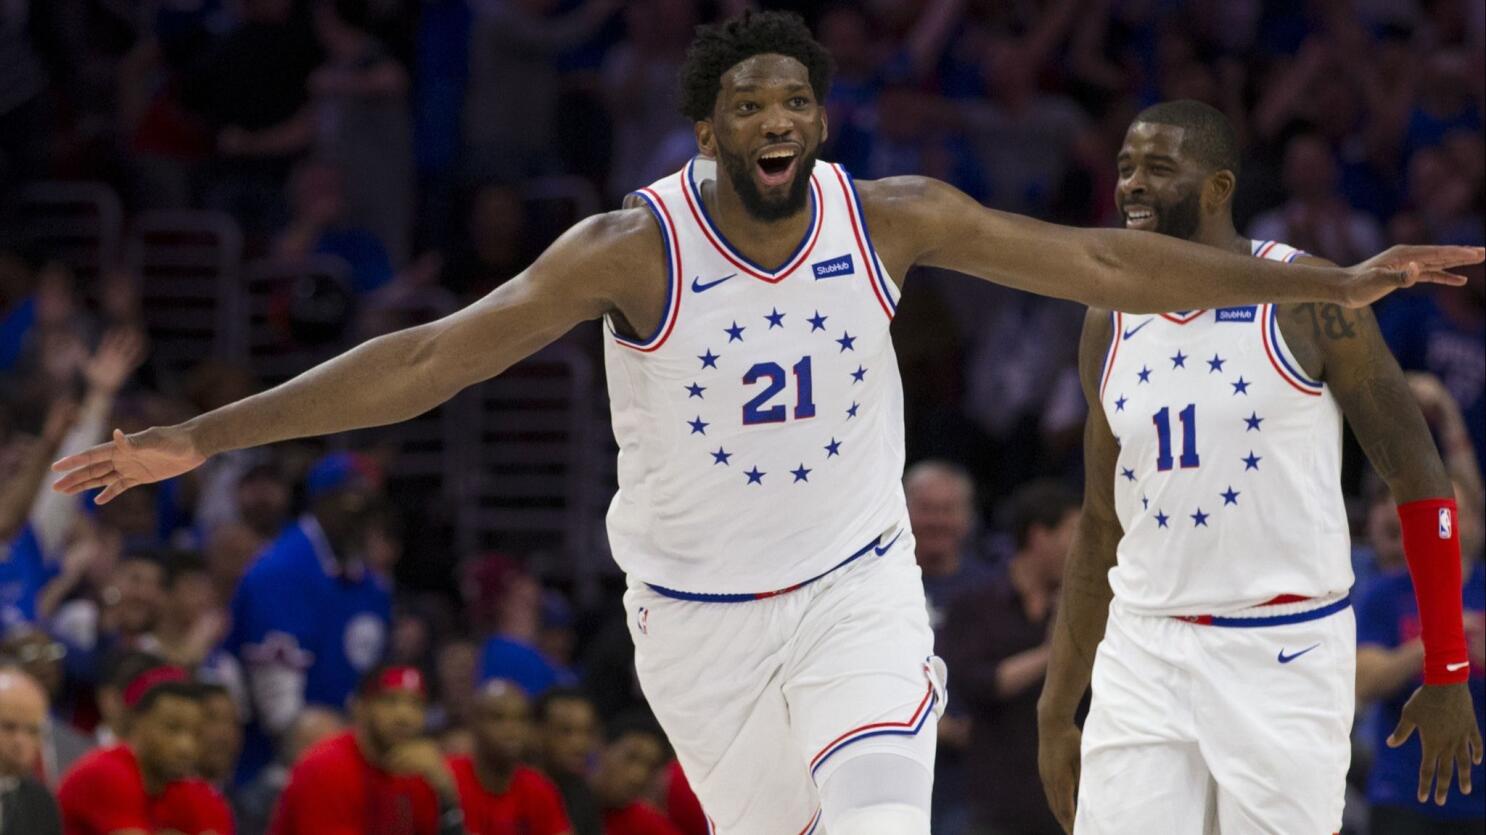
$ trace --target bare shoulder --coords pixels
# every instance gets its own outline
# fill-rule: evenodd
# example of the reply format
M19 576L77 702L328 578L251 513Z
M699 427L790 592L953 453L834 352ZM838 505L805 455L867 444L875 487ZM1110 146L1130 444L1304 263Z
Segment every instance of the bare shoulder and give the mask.
M606 259L620 259L626 262L644 262L647 258L659 267L664 254L661 248L663 241L658 224L647 208L640 207L620 209L593 215L579 222L565 235L559 239L559 243L583 248Z
M875 247L888 265L890 273L900 282L907 269L921 262L926 254L938 248L947 236L955 234L954 221L966 219L979 205L952 186L937 179L920 176L897 176L857 183L864 219L871 232Z
M901 214L913 216L933 214L935 210L953 205L959 199L969 200L966 195L945 182L925 176L907 175L860 181L856 185L864 210L872 221L879 214L890 216Z

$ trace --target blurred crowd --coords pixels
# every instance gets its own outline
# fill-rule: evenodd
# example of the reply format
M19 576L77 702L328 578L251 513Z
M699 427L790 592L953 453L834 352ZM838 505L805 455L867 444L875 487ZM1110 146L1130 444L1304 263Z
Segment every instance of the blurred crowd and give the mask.
M440 310L478 297L516 275L564 224L531 199L559 182L599 209L678 167L696 151L691 126L677 113L677 72L694 27L752 4L680 0L0 0L0 833L40 833L56 806L105 832L124 819L85 816L124 774L170 802L178 832L219 829L217 796L241 833L313 831L333 795L396 833L435 832L443 794L493 799L464 809L470 833L705 833L708 827L644 705L613 575L599 594L578 594L566 560L549 553L458 551L435 492L399 484L391 450L357 437L224 455L188 477L130 491L104 507L49 492L48 463L124 431L177 421L258 390L261 380L218 356L179 376L162 367L130 264L108 262L92 272L35 247L10 209L30 184L56 180L106 182L131 217L151 209L219 209L242 229L244 258L340 258L358 337L400 325L409 298ZM988 205L1081 226L1113 224L1114 158L1132 114L1160 99L1199 98L1226 112L1245 145L1236 216L1240 230L1349 264L1395 243L1484 243L1486 8L1468 0L873 0L761 4L801 11L837 61L826 157L866 179L917 172L946 179ZM1074 363L1082 308L924 269L909 279L895 334L907 395L910 509L941 654L949 660L955 697L940 730L935 833L1055 833L1036 780L1034 715L1061 568L1077 513L1083 405ZM1435 431L1460 491L1473 661L1482 670L1481 450L1486 448L1486 284L1478 272L1466 288L1402 292L1378 307L1377 316ZM1360 683L1351 832L1410 800L1408 770L1380 746L1418 665L1392 501L1349 440L1346 470L1363 647L1403 661ZM1440 814L1462 821L1486 819L1479 793ZM378 780L339 790L347 762L364 764Z

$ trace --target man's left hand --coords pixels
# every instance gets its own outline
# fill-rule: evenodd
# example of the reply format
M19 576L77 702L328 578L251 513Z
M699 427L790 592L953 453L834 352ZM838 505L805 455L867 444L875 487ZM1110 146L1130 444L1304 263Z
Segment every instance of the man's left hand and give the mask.
M1482 762L1482 735L1476 724L1471 694L1466 683L1444 685L1424 685L1417 689L1404 706L1399 723L1386 742L1390 748L1397 748L1404 744L1417 728L1421 742L1421 759L1417 797L1420 803L1426 803L1433 783L1435 804L1443 806L1448 796L1451 779L1451 765L1455 768L1462 794L1471 793L1471 766Z

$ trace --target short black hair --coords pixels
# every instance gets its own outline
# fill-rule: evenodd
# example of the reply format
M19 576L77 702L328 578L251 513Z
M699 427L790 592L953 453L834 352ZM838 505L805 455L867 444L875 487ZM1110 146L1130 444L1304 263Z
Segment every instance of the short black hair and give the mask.
M104 674L102 678L102 685L115 689L122 693L129 683L148 670L167 665L167 661L159 655L139 650L125 649L116 652L107 659L104 665Z
M547 690L536 700L533 714L538 722L544 722L549 718L551 710L553 704L560 701L579 701L586 704L597 713L596 707L592 698L583 690L572 687L555 687Z
M199 684L190 680L167 682L155 685L149 688L132 707L127 708L127 712L132 715L141 715L149 712L163 698L177 698L201 704L204 699L204 694Z
M1222 112L1207 104L1193 100L1174 100L1153 105L1141 111L1133 121L1183 128L1182 148L1208 168L1208 174L1227 169L1236 176L1240 173L1240 151L1236 133L1230 121Z
M747 59L759 54L778 54L796 59L808 69L811 86L817 101L823 104L829 90L834 67L832 59L824 47L814 39L803 18L791 12L773 11L756 12L749 10L740 15L715 24L700 26L687 52L681 71L681 113L693 121L704 121L711 118L721 87L721 78L728 70Z
M1020 549L1026 546L1033 527L1056 528L1064 520L1068 513L1079 509L1081 502L1079 494L1061 482L1050 479L1038 479L1026 483L1015 490L1008 500L1007 511L1008 519L1014 535L1016 547Z
M669 758L671 751L668 740L659 724L651 713L643 708L638 707L625 711L606 724L605 740L611 744L631 735L647 736L653 738L663 750L663 759Z

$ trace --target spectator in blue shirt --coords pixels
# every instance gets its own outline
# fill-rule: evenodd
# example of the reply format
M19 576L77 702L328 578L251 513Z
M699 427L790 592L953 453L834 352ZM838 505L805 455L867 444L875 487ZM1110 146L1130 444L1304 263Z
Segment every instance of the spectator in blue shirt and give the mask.
M253 706L239 769L239 780L247 780L273 759L273 740L288 730L305 705L321 705L341 710L363 673L379 663L385 654L391 615L391 595L387 581L369 569L364 560L366 525L380 495L380 474L367 457L349 453L334 453L323 458L310 470L305 488L310 510L286 529L251 565L231 603L233 626L225 646L242 661Z

